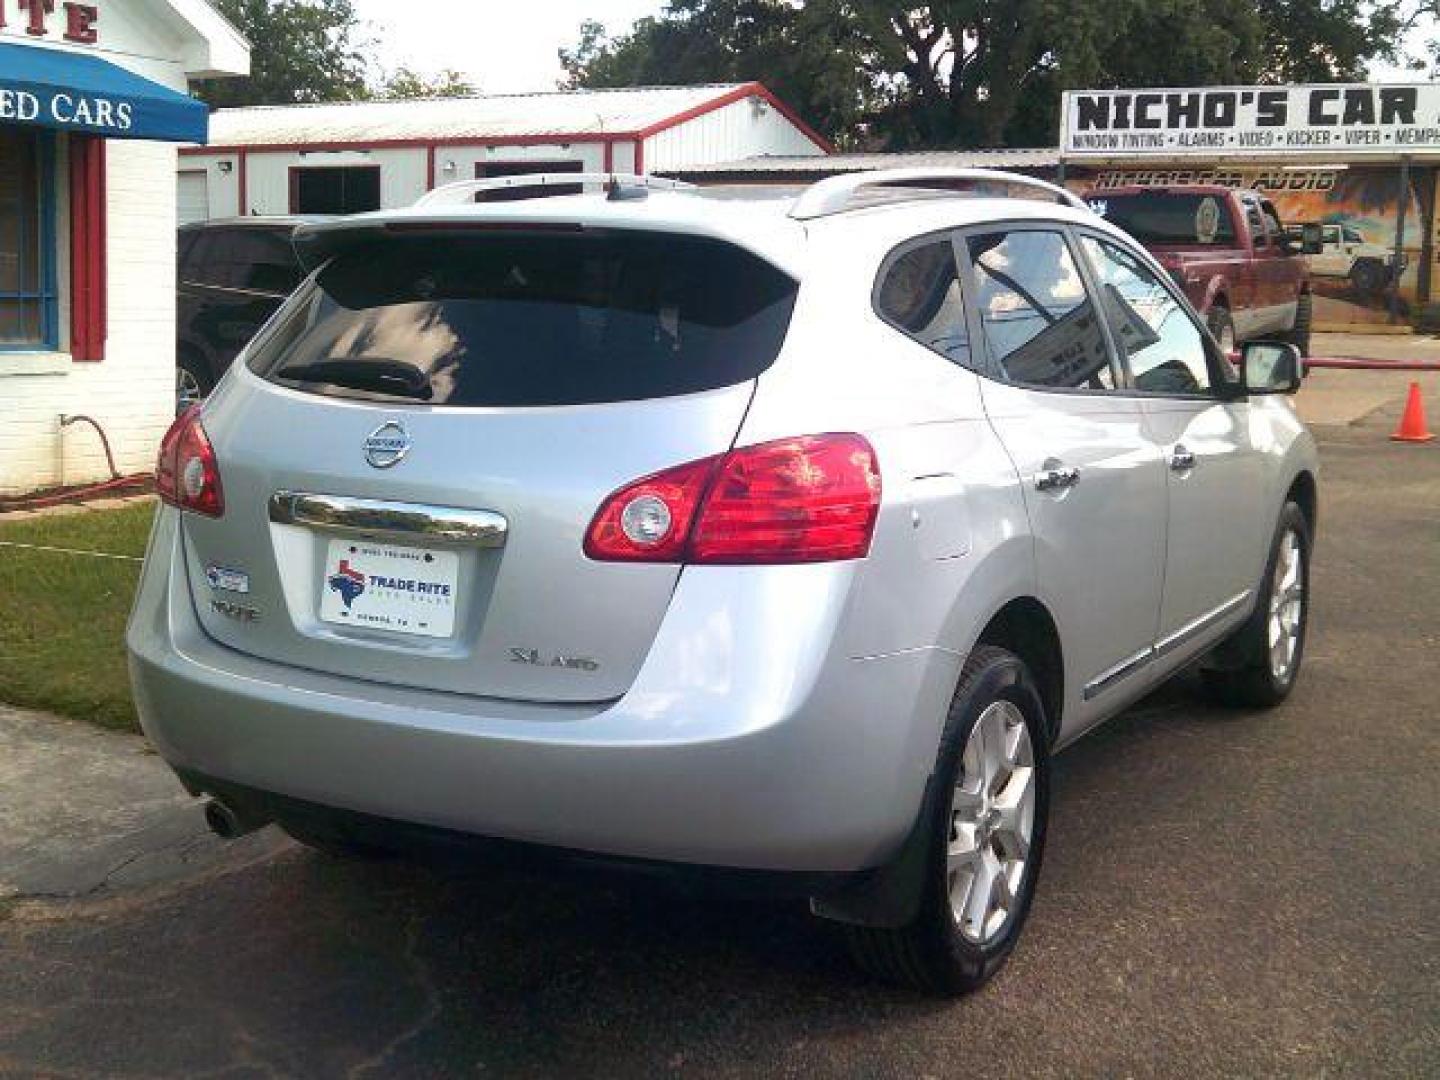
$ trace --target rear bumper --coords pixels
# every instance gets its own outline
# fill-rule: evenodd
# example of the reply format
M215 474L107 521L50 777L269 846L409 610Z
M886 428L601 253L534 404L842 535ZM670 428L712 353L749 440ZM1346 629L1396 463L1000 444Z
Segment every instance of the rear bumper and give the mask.
M745 869L844 872L879 866L898 850L919 811L959 659L939 649L922 649L863 659L831 654L855 569L851 564L763 568L694 568L684 572L659 636L632 688L616 702L581 706L503 702L358 682L259 660L215 643L200 630L180 560L176 511L160 513L127 636L132 678L143 727L164 758L180 771L321 806L471 834L631 858Z

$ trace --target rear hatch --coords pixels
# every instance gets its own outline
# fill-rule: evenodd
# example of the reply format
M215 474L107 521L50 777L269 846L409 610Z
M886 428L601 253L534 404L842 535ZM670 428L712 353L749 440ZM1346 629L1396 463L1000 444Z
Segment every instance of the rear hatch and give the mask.
M219 519L184 512L189 580L205 631L227 646L289 665L367 680L494 697L559 702L606 700L623 694L639 669L662 620L680 570L676 565L595 562L582 552L586 528L608 494L641 476L731 448L759 376L774 360L785 337L797 285L786 273L736 246L708 238L624 230L523 230L508 224L504 231L464 230L373 238L338 255L293 297L202 415L220 471L226 510Z

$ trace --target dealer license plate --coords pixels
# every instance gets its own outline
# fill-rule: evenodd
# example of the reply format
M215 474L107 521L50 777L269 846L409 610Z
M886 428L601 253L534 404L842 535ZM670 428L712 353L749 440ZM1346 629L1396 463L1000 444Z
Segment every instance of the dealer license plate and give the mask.
M392 631L412 635L443 638L453 635L460 560L455 552L334 538L329 541L325 575L321 584L320 617L327 623Z

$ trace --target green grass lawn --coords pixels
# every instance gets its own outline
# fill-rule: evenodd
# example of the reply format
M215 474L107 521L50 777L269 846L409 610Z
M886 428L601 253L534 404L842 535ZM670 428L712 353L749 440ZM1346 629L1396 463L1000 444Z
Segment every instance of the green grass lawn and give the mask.
M117 730L139 730L130 694L122 636L140 570L140 562L0 546L0 701L64 714ZM0 541L140 557L144 551L154 510L150 502L120 508L0 523Z

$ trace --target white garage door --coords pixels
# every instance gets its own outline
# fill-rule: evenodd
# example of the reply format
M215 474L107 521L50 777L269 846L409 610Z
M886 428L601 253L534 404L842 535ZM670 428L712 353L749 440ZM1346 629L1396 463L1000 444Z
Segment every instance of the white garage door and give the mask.
M181 171L178 175L178 221L181 225L209 219L208 176L204 170Z

